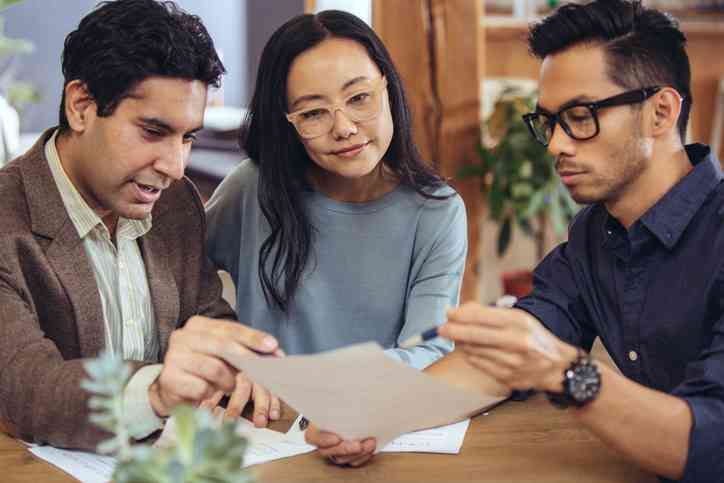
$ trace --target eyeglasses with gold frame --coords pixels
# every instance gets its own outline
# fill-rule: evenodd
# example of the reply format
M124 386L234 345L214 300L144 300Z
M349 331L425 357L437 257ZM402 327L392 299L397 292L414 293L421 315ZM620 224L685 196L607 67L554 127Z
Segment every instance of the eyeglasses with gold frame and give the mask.
M300 136L305 139L312 139L329 133L334 127L336 111L342 111L349 120L355 123L369 121L376 118L382 110L383 91L387 86L387 79L383 76L369 82L361 82L352 89L350 94L341 102L330 104L324 104L305 108L286 114L286 118L295 128Z

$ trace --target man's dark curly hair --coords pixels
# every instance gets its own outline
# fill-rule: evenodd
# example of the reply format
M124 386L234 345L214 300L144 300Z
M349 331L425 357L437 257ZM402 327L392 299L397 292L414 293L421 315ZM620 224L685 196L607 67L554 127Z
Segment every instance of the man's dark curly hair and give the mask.
M66 36L62 60L64 86L74 80L82 80L96 104L98 115L102 117L110 116L122 100L130 94L137 84L149 77L156 76L200 81L217 88L225 69L218 56L212 40L199 17L188 14L171 1L141 0L115 0L101 3L90 13L82 19L77 29ZM65 112L65 94L63 93L60 106L59 119L60 130L65 130L69 127Z
M678 128L681 139L685 139L688 119L693 100L690 87L691 77L689 60L686 51L686 38L675 19L663 12L643 6L640 0L595 0L585 4L566 4L560 7L551 15L540 22L531 26L528 39L530 52L536 57L542 59L573 46L587 43L598 44L604 48L607 58L608 77L616 84L627 90L657 85L674 87L684 100L678 122Z

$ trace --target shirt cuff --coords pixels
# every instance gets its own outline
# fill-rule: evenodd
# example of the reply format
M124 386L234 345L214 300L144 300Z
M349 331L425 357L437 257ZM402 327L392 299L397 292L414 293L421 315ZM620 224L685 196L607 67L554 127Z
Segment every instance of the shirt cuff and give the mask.
M137 440L143 439L152 433L164 427L165 420L159 417L152 408L149 397L149 387L158 377L163 366L162 364L153 364L142 367L134 373L124 389L124 407L126 415L129 421L133 422L130 432L131 436Z
M724 446L724 438L722 428L722 422L724 418L724 405L719 401L707 396L684 396L683 399L688 403L692 413L693 421L689 439L689 447L684 474L680 482L691 483L707 481L719 481L724 472L724 461L721 457L721 451Z

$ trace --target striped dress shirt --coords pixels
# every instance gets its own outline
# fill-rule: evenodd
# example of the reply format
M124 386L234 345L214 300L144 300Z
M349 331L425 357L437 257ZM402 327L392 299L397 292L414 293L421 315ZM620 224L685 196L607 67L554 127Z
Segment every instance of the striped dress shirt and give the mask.
M62 165L56 146L57 130L45 145L45 155L67 212L78 233L93 270L102 305L106 349L126 360L159 362L160 345L157 325L144 262L137 240L151 229L151 215L142 220L119 218L116 229L116 244L112 242L110 232L97 214L91 209L68 177ZM126 409L138 421L144 421L149 428L156 429L162 426L162 421L155 415L148 401L148 387L160 372L160 364L144 367L131 378L125 390ZM140 434L136 437L143 437L147 434Z

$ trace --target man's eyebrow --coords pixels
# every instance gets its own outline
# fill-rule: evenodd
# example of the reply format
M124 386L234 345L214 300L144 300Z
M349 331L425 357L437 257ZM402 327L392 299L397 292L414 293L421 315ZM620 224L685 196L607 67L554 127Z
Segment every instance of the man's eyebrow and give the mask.
M157 118L140 118L142 123L156 127L158 129L167 133L172 133L176 131L172 126L165 122ZM200 125L187 132L189 133L193 133L197 132L204 127Z
M595 102L594 99L589 96L585 95L579 95L568 101L561 106L560 110L562 110L577 104L582 104Z
M596 101L589 96L585 95L579 95L569 100L560 106L557 112L559 112L567 108L575 105L592 103ZM550 115L554 114L553 112L547 109L542 107L539 103L536 103L536 112L539 112Z
M535 108L535 112L540 113L542 113L548 115L552 115L552 113L546 109L540 106L540 104L536 103Z
M174 129L167 123L157 118L149 118L143 117L139 119L142 123L153 126L161 130L168 132L174 132Z

